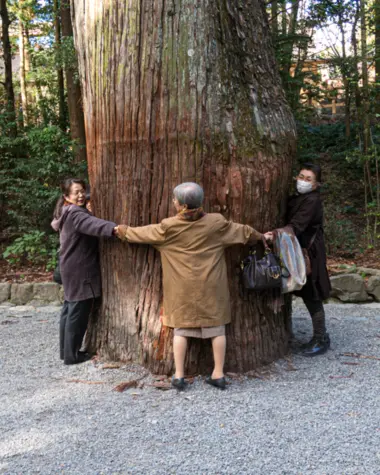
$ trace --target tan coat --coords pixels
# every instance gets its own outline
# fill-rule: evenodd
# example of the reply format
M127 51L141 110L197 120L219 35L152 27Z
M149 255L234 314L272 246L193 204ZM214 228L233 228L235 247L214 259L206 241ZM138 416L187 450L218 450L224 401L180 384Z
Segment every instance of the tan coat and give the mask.
M235 244L246 244L248 240L260 239L262 235L249 226L227 221L221 214L207 214L197 221L187 221L174 217L165 219L159 224L133 228L128 226L126 233L126 238L129 242L151 244L161 253L163 276L164 306L163 324L167 326L177 328L208 327L223 325L231 322L230 299L227 272L224 249Z

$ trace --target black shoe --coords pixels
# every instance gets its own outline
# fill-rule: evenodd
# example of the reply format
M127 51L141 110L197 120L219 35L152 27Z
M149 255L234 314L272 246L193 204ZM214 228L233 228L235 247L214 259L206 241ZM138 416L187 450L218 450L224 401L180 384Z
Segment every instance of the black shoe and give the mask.
M171 381L171 385L176 389L179 391L182 391L186 389L187 383L186 383L184 378L176 378L173 376Z
M65 366L66 365L70 365L83 363L87 361L91 360L92 356L90 354L86 353L79 353L76 360L72 361L64 361Z
M301 344L300 346L301 350L304 350L312 348L318 340L317 338L313 336L313 337L309 342Z
M323 337L319 338L315 338L315 340L313 344L309 347L305 349L302 353L303 356L311 357L323 354L327 352L327 351L330 347L330 339L328 334L327 334Z
M225 377L214 379L210 376L205 379L206 383L215 387L219 389L224 390L226 389L226 382Z

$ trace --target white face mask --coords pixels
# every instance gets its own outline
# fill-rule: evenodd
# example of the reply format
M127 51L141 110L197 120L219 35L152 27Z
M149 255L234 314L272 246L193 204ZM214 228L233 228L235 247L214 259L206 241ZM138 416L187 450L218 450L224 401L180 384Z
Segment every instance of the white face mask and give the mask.
M298 193L303 194L308 193L312 191L313 185L312 183L301 180L297 180L297 189Z

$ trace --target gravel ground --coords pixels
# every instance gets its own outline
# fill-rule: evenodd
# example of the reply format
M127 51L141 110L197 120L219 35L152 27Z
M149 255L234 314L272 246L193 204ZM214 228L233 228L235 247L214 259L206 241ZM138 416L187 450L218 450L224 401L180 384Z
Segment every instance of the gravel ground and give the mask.
M66 368L58 358L58 307L0 307L0 474L182 474L380 474L380 360L341 356L345 351L380 358L380 304L363 305L326 305L333 350L315 360L292 355L291 360L280 360L263 379L232 380L227 391L222 392L208 386L199 377L185 393L158 390L147 385L153 380L146 376L144 389L132 388L120 393L111 390L118 384L144 375L144 370L136 365L107 370L103 364L90 362ZM294 330L299 339L307 340L311 330L306 308L298 304L294 311Z

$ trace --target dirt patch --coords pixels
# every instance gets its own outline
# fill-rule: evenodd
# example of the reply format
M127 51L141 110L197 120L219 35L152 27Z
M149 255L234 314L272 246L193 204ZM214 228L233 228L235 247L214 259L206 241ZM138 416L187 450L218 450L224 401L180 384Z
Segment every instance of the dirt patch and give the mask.
M2 258L0 261L0 282L5 283L29 283L48 282L52 281L53 277L53 272L47 272L44 266L26 266L16 267L9 264L4 260Z

